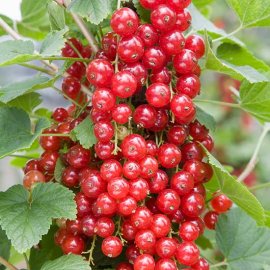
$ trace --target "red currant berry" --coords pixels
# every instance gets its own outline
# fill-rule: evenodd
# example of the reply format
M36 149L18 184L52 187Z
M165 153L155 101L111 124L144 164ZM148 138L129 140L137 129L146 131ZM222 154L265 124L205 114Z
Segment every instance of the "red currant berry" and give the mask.
M35 159L32 159L28 161L25 166L23 170L25 174L32 170L42 171L42 169L39 163L39 160Z
M119 124L126 124L129 120L132 114L132 111L129 105L125 104L118 104L113 108L112 113L112 117L115 122Z
M62 91L70 98L75 100L77 99L80 92L81 86L81 84L79 80L73 77L69 76L69 77L64 78L62 85Z
M210 268L210 266L206 259L202 258L200 258L197 263L196 262L193 266L192 264L192 269L195 270L209 270Z
M134 37L125 37L121 39L118 45L118 49L117 51L120 59L126 63L134 63L140 60L142 57L144 53L144 45L142 40L137 36L132 36Z
M107 57L111 60L114 60L116 56L117 46L117 36L116 34L112 32L109 32L103 36L102 41L102 47L103 51Z
M182 154L182 158L183 162L185 162L189 160L196 160L200 161L202 160L204 156L204 152L202 147L201 146L201 145L196 142L189 142L185 144L181 147Z
M163 131L167 126L169 121L169 117L167 111L164 109L157 109L157 118L155 124L152 128L150 128L151 131L158 132Z
M112 91L114 94L115 95L120 98L126 98L130 97L136 92L137 86L137 80L136 78L131 72L127 71L120 71L113 76L112 81Z
M198 61L194 52L190 51L191 50L184 49L179 54L174 57L173 64L176 71L180 74L186 74L193 73L196 67Z
M176 94L172 99L170 105L172 111L176 117L186 117L192 114L195 110L195 106L192 100L188 96L181 94Z
M166 5L159 5L158 7L154 9L151 13L151 18L150 18L152 23L155 28L161 31L166 31L171 30L174 26L176 22L176 14L173 9Z
M156 263L155 270L176 270L178 269L174 261L170 259L159 259Z
M77 80L81 80L85 74L86 68L83 62L76 62L74 63L68 68L66 72L73 77L79 79Z
M95 152L98 157L103 160L111 159L113 156L112 151L113 153L114 147L114 143L110 142L106 143L98 142L97 144L96 142L94 149L95 147Z
M181 196L188 194L193 188L194 186L194 179L192 175L188 172L182 170L174 174L171 179L170 185L173 190L174 190Z
M196 240L199 236L200 231L199 230L198 226L191 222L183 222L179 229L179 235L183 241L189 241L191 242Z
M53 136L42 136L41 134L39 141L40 145L44 150L49 151L58 151L61 147L61 137ZM45 130L44 132L43 130L43 134L49 133L50 132L49 130ZM51 133L55 133L55 131L51 131Z
M146 143L145 139L141 136L137 134L133 134L129 135L122 141L121 148L123 156L131 160L140 160L146 156Z
M201 143L202 144L203 144L206 149L210 152L212 151L214 147L214 143L213 138L209 135L207 135L204 139L200 141Z
M159 170L158 170L155 176L154 176L148 181L149 185L150 192L153 193L157 194L166 188L168 184L169 180L168 176L165 171Z
M154 232L154 233L157 238L166 237L170 231L171 229L171 223L169 219L166 215L160 214L155 214L153 217L152 224L151 222L150 230Z
M205 198L206 198L206 190L203 184L199 183L200 184L195 185L193 189L192 188L192 192L200 194Z
M126 220L122 223L121 231L124 239L126 239L128 241L133 241L135 238L137 232L137 228L130 222L132 221ZM139 250L138 251L139 253Z
M193 175L194 181L195 184L203 182L206 177L206 168L205 163L203 163L197 160L189 160L187 161L186 161L183 167L183 171L184 170L188 172Z
M98 213L102 214L100 215L105 215L109 216L115 214L117 210L117 205L116 200L111 197L108 193L103 193L97 198L96 202L96 206Z
M66 223L66 228L67 232L72 234L74 235L81 234L82 232L82 223L80 219L75 219L77 220L67 220Z
M66 109L62 108L56 108L58 109L54 109L56 110L54 111L52 116L55 121L60 122L64 122L68 117L68 113Z
M90 150L85 149L81 146L80 145L76 145L72 147L71 147L68 152L67 155L67 162L73 167L77 169L80 169L86 167L89 163L91 159L91 154Z
M156 214L160 213L160 212L156 205L156 198L149 198L151 199L147 200L145 204L148 209L154 214Z
M111 119L111 115L110 111L106 111L104 112L93 108L90 113L90 117L94 123L97 123L101 121L110 121ZM110 100L110 96L108 100L106 96L106 99L107 101ZM105 103L106 102L103 102L103 107ZM93 96L92 98L92 104L93 102ZM106 94L108 93L107 91Z
M175 255L179 263L189 266L190 266L196 263L199 259L200 252L197 246L192 242L184 242L180 244L179 244L176 250L176 251Z
M94 125L94 131L95 137L96 137L98 141L104 142L108 142L113 138L114 134L114 129L113 125L109 122L103 122L105 121L101 122L100 122Z
M165 0L140 0L140 4L146 9L153 9L160 5L160 4L164 4L165 2Z
M191 0L167 0L167 4L175 10L178 11L180 11L187 7L191 4Z
M189 132L190 136L192 136L194 140L200 141L204 139L208 134L208 130L207 129L204 125L200 124L198 120L195 120L195 121L189 124Z
M172 127L168 130L167 137L168 142L172 143L178 146L183 144L187 138L188 134L187 135L187 130L184 126L176 125Z
M162 237L164 238L159 239L156 244L156 251L157 255L161 258L166 258L168 259L174 256L177 247L177 243L175 239L167 237Z
M92 97L92 102L93 108L103 113L104 112L110 111L115 105L116 103L116 98L115 96L109 89L105 88L100 88L95 91ZM105 116L104 117L105 119Z
M95 229L94 230L97 235L103 238L109 237L110 236L114 233L115 227L114 221L110 218L106 217L102 217L98 219L95 225Z
M61 246L64 254L75 254L79 255L83 252L85 248L85 244L83 239L79 236L71 235L67 235L64 240Z
M66 186L70 188L73 188L79 185L79 175L77 170L72 167L68 167L63 171L62 178L62 183Z
M181 159L181 152L179 148L173 144L165 143L159 148L158 159L159 163L165 168L173 168L177 166L180 163Z
M194 74L190 74L186 75L182 75L178 80L176 85L176 89L177 93L182 94L184 94L188 96L192 99L196 97L200 92L200 86L201 88L200 79Z
M143 255L138 256L135 261L134 264L134 270L154 270L155 268L155 262L154 258L150 255L146 254L141 254Z
M130 63L125 65L122 69L122 71L128 71L130 72L136 77L137 81L137 90L141 88L145 83L147 78L147 71L144 65L139 62L134 62L136 63Z
M149 155L148 155L140 161L141 173L141 177L145 178L146 179L153 177L157 174L158 168L158 161L153 157Z
M132 9L124 7L117 10L113 13L110 24L114 32L120 35L121 36L130 36L135 33L138 27L139 23L139 19L137 15Z
M179 195L174 190L170 189L165 189L158 194L157 201L157 206L161 212L162 212L165 214L171 214L175 212L179 207L181 202Z
M23 179L23 186L28 189L31 189L32 186L37 183L42 183L46 182L46 181L45 177L43 173L37 170L29 170L25 175Z
M170 84L171 80L171 73L168 69L167 67L163 67L162 69L158 70L154 70L151 75L150 78L151 83L162 83L166 85Z
M107 190L108 192L111 197L117 200L125 198L128 195L129 191L129 183L124 178L120 177L117 177L108 182Z
M158 41L159 38L158 33L154 27L150 24L144 24L140 25L137 31L137 35L141 38L144 43L145 47L151 47L155 45Z
M92 204L88 198L81 192L80 192L75 195L75 200L77 207L77 215L78 217L82 217L90 213L91 212Z
M138 248L144 251L150 250L151 249L155 247L156 242L156 238L154 233L150 230L139 230L141 231L137 232L135 239L135 243Z
M111 85L111 80L114 73L113 67L112 66L110 62L105 60L99 59L95 59L89 64L87 68L86 73L87 78L90 83L97 87L107 87Z
M142 178L138 178L134 180L132 180L129 182L130 186L129 193L135 200L140 201L145 199L149 193L149 188L148 184L146 180Z
M129 178L127 179L133 180L139 177L141 170L140 166L137 162L133 161L126 161L123 166L123 173L124 177Z
M147 154L152 156L156 156L158 152L158 147L156 143L152 140L147 140L146 142L146 146Z
M108 160L104 161L102 165L101 166L100 170L100 174L103 180L107 181L108 182L113 179L122 175L122 168L121 163L116 160L115 160L111 159L113 160Z
M145 50L142 60L144 66L148 69L159 70L163 68L165 66L166 62L166 56L164 52L158 47L150 47Z
M147 104L145 104L137 107L134 112L133 117L134 122L141 127L148 128L149 128L153 127L157 119L157 113L155 109L151 106Z
M123 263L119 263L116 267L116 270L133 270L133 266L129 263L121 262Z
M208 229L213 230L215 229L216 223L217 223L219 214L218 213L213 211L210 211L206 213L204 217L204 221L205 225Z
M152 214L149 209L143 206L141 206L136 209L135 213L131 215L130 220L131 220L131 224L136 228L140 230L144 230L149 228L152 222L153 215Z
M54 238L55 244L61 246L64 240L68 234L66 229L65 228L61 228L55 233Z
M102 241L102 245L101 247L103 254L107 256L108 257L113 258L117 257L121 254L123 247L121 240L117 237L113 236L110 236L106 238Z
M81 52L83 48L83 46L79 40L75 38L71 38L67 40L69 41L65 43L65 47L62 50L62 56L66 57L70 57L74 58L79 57L78 53L75 51L73 47L75 47L77 51ZM72 47L71 45L72 43Z
M189 217L197 217L203 212L205 204L204 199L204 198L201 194L195 193L191 193L182 197L181 208L181 209L184 214L185 215Z
M55 151L45 151L41 156L40 161L40 165L43 169L45 171L49 173L53 173L55 169L56 163L59 157L59 153Z
M90 59L90 58L92 54L92 49L90 45L86 45L86 47L85 45L81 51L81 54L83 58Z
M134 213L137 207L137 202L134 198L130 196L126 196L126 197L119 201L118 204L118 212L119 214L124 216L128 216Z
M191 35L186 39L186 43L185 48L194 52L197 58L198 59L199 59L204 55L205 51L205 44L203 38L197 35Z
M169 104L171 98L171 94L170 90L168 86L162 83L155 83L146 89L146 98L149 104L155 107L160 108L165 106Z
M228 211L232 206L233 202L225 195L223 194L222 194L215 196L211 201L211 205L213 208L217 213L224 213Z
M189 28L191 24L191 20L192 20L190 12L186 9L180 11L178 11L176 15L176 19L175 28L183 32L184 31L185 31Z

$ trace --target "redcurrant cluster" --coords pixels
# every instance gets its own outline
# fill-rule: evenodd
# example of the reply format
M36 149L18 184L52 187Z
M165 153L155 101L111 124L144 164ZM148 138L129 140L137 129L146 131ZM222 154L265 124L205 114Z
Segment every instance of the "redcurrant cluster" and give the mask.
M205 211L206 191L204 185L213 175L212 167L206 162L206 158L202 144L210 152L213 148L213 141L207 128L196 119L196 109L193 100L200 92L200 68L197 61L204 55L205 47L203 39L197 35L183 36L183 31L187 30L192 18L186 8L192 0L140 0L141 6L151 10L151 24L141 24L138 16L132 9L125 7L115 11L111 19L112 32L107 33L102 40L102 49L94 57L89 47L85 47L76 39L70 38L62 51L63 56L87 58L95 57L87 67L81 62L76 62L66 71L69 75L64 80L62 86L63 94L76 104L82 106L71 105L68 109L58 108L53 113L54 125L46 130L40 140L41 147L45 150L40 159L29 161L25 168L24 185L29 189L34 183L54 180L54 170L59 157L65 165L62 176L62 184L76 191L75 201L77 205L77 219L59 222L60 229L55 236L55 243L60 245L64 253L82 254L88 245L93 247L89 250L91 258L96 238L103 238L101 248L104 255L113 258L125 253L126 262L120 263L116 269L121 270L171 270L178 269L176 264L196 270L209 270L209 263L201 256L195 241L203 233L205 228L214 229L219 214L225 212L231 207L232 203L226 196L216 193L211 201L212 210L201 218ZM84 149L78 142L74 142L68 134L88 116L94 124L93 131L97 141L91 149ZM90 100L81 89L90 86L94 89L90 107Z

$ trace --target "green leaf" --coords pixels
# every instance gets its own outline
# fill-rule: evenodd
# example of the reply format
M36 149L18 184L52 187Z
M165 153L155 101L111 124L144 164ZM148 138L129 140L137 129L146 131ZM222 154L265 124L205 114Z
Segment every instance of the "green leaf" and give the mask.
M150 22L150 10L148 10L142 7L139 1L140 0L132 0L133 3L135 8L136 8L136 10L140 17L144 22Z
M41 109L37 109L34 113L35 115L49 119L51 119L52 112L45 108L39 108Z
M61 248L56 245L54 241L54 236L59 227L56 226L52 226L49 231L48 234L44 235L38 246L38 248L34 247L31 249L30 254L29 261L31 269L40 270L42 266L46 261L53 260L61 256L62 254Z
M8 40L0 43L0 66L2 66L14 64L21 63L29 61L36 59L36 57L34 54L34 45L32 41L28 40L29 41L19 40Z
M1 14L0 17L2 19L11 27L13 27L13 20L10 18L6 16ZM0 36L5 35L7 34L5 30L1 27L0 30Z
M16 151L23 149L29 148L35 140L42 132L42 130L46 128L50 125L50 120L43 118L39 119L35 126L34 130L32 132L31 123L29 117L26 112L20 109L4 107L0 107L0 128L1 132L0 143L0 157L3 157Z
M215 26L211 21L204 17L196 7L192 4L188 8L191 14L192 18L192 27L193 31L198 32L202 34L205 34L205 30L209 36L214 39L217 38L221 37L225 37L223 41L229 42L236 43L240 45L244 44L238 39L234 37L230 37L226 37L227 35L227 33L223 30Z
M269 228L263 227L258 227L253 219L248 216L239 208L236 208L231 210L226 214L220 216L216 228L216 237L217 243L227 262L231 270L244 270L248 269L257 270L262 270L265 266L270 264L270 232Z
M251 0L227 0L228 3L238 16L241 23L241 28L255 27L260 26L267 27L265 26L270 26L270 2L267 0L255 0L257 1Z
M193 0L192 2L196 7L201 8L205 7L206 6L211 4L214 0Z
M65 33L69 30L68 29L67 27L59 31L54 31L50 32L43 42L40 49L40 54L44 56L49 56L60 55L61 53L61 49L64 47L66 39L64 37Z
M239 66L250 66L257 70L257 71L266 73L270 71L270 67L264 62L262 60L258 59L249 51L247 49L236 44L223 43L218 47L217 52L217 56L218 58L226 61L231 64Z
M39 40L44 38L49 31L50 30L50 26L49 17L47 11L47 6L48 0L23 0L21 4L21 11L22 21L17 24L18 32L24 36L25 36Z
M112 9L113 1L111 0L101 0L103 1L97 0L73 0L69 6L69 10L85 18L92 23L97 25L99 24L112 13Z
M196 244L202 249L205 250L209 249L213 249L213 246L209 239L202 235L196 240Z
M61 256L61 257L55 260L46 262L42 267L41 270L76 270L74 269L83 270L91 270L91 269L88 263L82 256L76 255L64 255L66 256Z
M208 43L207 48L206 63L205 67L210 70L216 71L217 72L226 74L238 80L246 79L247 80L252 83L265 81L269 80L262 74L254 68L253 67L246 64L244 65L240 65L234 64L224 60L218 58L215 54L210 45L208 40L207 45ZM233 59L232 62L236 62Z
M93 132L93 127L94 123L91 121L89 117L87 117L76 127L72 130L71 135L75 136L75 137L85 149L88 149L96 143L96 138Z
M11 243L9 239L8 239L4 230L0 227L0 256L6 260L8 261L10 256ZM6 268L0 264L0 270L4 270Z
M12 83L8 85L4 86L0 88L0 101L4 103L6 103L16 98L25 94L25 93L29 93L33 91L47 87L49 85L45 84L51 79L49 77L41 76L36 76L31 78L24 81Z
M270 122L270 82L268 82L252 84L247 81L245 81L241 84L240 91L240 104L242 108L248 112L261 121L266 122Z
M12 186L11 188L4 192L0 192L0 224L5 231L13 246L18 252L23 253L34 245L38 244L42 236L48 232L53 218L59 218L74 219L76 216L76 206L74 200L74 195L72 191L56 183L43 183L41 184L37 184L30 194L23 186L19 185Z
M30 113L32 112L34 108L35 108L42 103L42 100L40 94L36 93L29 93L22 96L20 96L11 101L7 104L9 106L18 108L22 109L27 112Z
M200 123L204 125L210 130L213 132L215 131L216 127L216 122L213 116L208 113L201 108L197 106L196 107L196 118ZM196 103L196 100L195 101Z
M54 1L50 1L47 6L49 17L51 28L53 30L61 30L65 28L65 12L63 7L58 4Z
M54 172L54 177L57 182L61 183L62 181L62 175L65 168L65 166L61 158L57 158L59 159L57 160Z
M250 192L246 186L237 181L237 179L231 175L225 169L207 150L205 150L209 160L209 163L212 165L214 173L213 179L206 185L209 190L213 192L219 190L228 197L236 204L241 208L249 215L257 221L257 223L261 225L264 224L265 220L264 210L260 203L254 195Z

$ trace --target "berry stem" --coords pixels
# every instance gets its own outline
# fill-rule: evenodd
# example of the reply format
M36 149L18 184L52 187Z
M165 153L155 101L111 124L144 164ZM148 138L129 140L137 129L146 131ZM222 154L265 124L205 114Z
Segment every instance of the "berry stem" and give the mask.
M58 60L66 61L67 60L75 62L87 62L87 63L91 61L90 59L83 58L79 58L65 57L55 56L52 56L48 57L44 57L40 58L43 60L47 60L51 61Z
M118 137L117 128L118 130L117 124L118 123L114 122L115 133L114 144L114 149L113 154L116 155L118 150Z
M89 256L88 260L90 264L95 265L94 263L93 252L94 250L97 237L98 236L94 235L93 238L90 250L89 251Z
M9 157L19 158L30 159L35 159L36 157L29 156L23 155L19 155L11 154L13 155L9 155Z
M21 66L35 70L39 71L41 72L52 76L55 75L53 71L49 70L46 69L39 66L34 65L26 63L23 63L19 65Z
M211 265L211 269L216 268L223 266L224 266L228 265L226 261L224 261L213 265Z
M27 269L28 270L30 270L30 265L29 260L26 254L27 253L23 253L24 258L26 263Z
M222 36L213 40L212 39L212 43L218 42L230 37L236 34L243 29L242 25L239 26L239 27L230 33L226 34L228 35Z
M58 133L47 133L39 135L45 137L51 136L54 137L71 137L69 136L71 135L67 134L62 133L64 134Z
M250 174L256 165L257 161L257 158L263 142L265 137L270 130L270 124L265 124L263 128L263 130L259 138L258 142L251 158L246 167L239 177L238 176L238 181L241 182Z
M232 103L223 102L211 100L196 99L195 102L198 103L208 103L216 105L229 107L236 108L240 109L241 108L240 104Z
M18 270L15 266L11 264L2 257L0 255L0 264L1 264L7 268L11 270Z

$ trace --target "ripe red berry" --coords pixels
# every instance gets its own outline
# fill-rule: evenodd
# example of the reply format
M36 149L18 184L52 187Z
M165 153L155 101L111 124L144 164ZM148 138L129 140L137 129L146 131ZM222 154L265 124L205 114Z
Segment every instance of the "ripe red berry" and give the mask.
M205 204L204 198L201 194L195 193L189 193L189 194L182 197L181 205L181 209L184 214L185 215L189 217L197 217L203 212Z
M160 214L155 214L153 217L152 222L150 226L150 228L153 232L157 238L166 237L170 231L171 229L171 223L169 219L166 215Z
M135 226L130 220L125 220L122 224L121 231L124 239L126 239L128 241L133 241L135 238L136 234L138 230Z
M108 257L113 258L117 257L121 254L123 247L121 240L117 237L113 236L110 236L106 238L102 241L102 245L101 247L103 254L107 256Z
M160 5L160 4L164 4L165 2L165 0L140 0L140 3L144 8L149 9L153 9Z
M119 124L124 124L128 122L130 117L131 117L132 113L132 111L128 104L118 104L113 108L112 113L112 117L115 122Z
M121 148L123 156L131 160L140 160L145 157L146 153L146 143L145 139L141 136L136 134L132 134L130 135L129 135L122 141Z
M133 270L133 266L129 263L128 263L122 262L124 263L120 263L116 266L116 270Z
M143 206L141 206L136 209L135 213L131 215L130 220L132 225L136 228L142 230L148 229L150 226L151 225L153 216L149 209Z
M105 60L99 59L95 59L89 64L87 68L86 73L87 78L90 83L97 87L107 87L111 85L111 80L114 73L113 67L112 66L110 62Z
M178 194L178 195L182 196L187 194L193 189L194 185L194 179L192 175L188 172L183 170L176 173L172 176L170 184L171 188L177 192Z
M176 15L176 19L175 28L183 32L184 31L185 31L190 27L192 19L191 16L190 12L186 9L183 9L185 10L178 11Z
M144 251L150 250L151 249L155 247L156 241L156 237L154 233L150 230L141 230L139 231L138 231L135 237L135 243L138 248Z
M155 270L176 270L178 269L175 262L171 259L159 259L156 263Z
M66 186L72 188L73 188L79 185L79 175L77 170L72 167L66 167L62 174L62 183Z
M79 255L84 251L85 245L84 240L79 236L71 235L67 235L64 240L61 246L64 254L75 254Z
M182 223L180 227L179 228L179 235L183 241L189 241L191 242L196 240L199 236L200 231L198 226L197 226L193 223L188 221L183 223Z
M179 195L174 190L170 189L166 189L162 191L158 194L158 195L156 203L159 210L165 214L171 214L175 212L179 207L181 202Z
M160 5L154 9L151 13L151 17L150 18L152 23L155 28L161 31L167 31L173 28L176 22L176 14L173 9L166 5Z
M116 102L116 98L115 96L109 89L105 88L100 88L95 91L92 97L92 102L93 108L101 112L105 112L109 111L114 107Z
M151 47L155 45L158 41L159 37L158 33L154 27L150 24L141 24L138 29L136 34L141 38L144 43L145 47Z
M166 56L164 52L158 47L150 47L145 50L142 60L144 66L148 69L158 70L164 67L166 63Z
M191 0L167 0L167 4L171 7L177 11L182 10L187 7L191 4Z
M66 223L66 228L67 232L73 234L73 235L82 234L82 224L81 219L78 219L74 220L67 220Z
M123 173L124 177L128 178L129 179L133 180L139 177L140 173L141 173L141 169L139 164L138 163L134 161L129 161L129 160L125 162L123 166Z
M113 13L110 23L113 30L113 31L121 36L130 36L135 33L138 27L139 23L139 19L137 15L132 9L124 7L117 10Z
M81 86L81 84L79 80L73 77L69 76L65 78L64 79L62 85L62 91L70 98L75 100L77 99L80 92Z
M214 230L215 228L216 222L217 224L219 214L218 213L213 211L210 211L206 213L204 217L204 222L206 227L211 230Z
M199 161L194 159L193 159L186 161L183 167L183 171L184 170L188 172L193 176L195 184L203 182L206 177L206 168L205 163Z
M195 110L195 106L192 100L187 96L183 94L176 94L172 99L170 105L172 111L176 117L186 117L192 114Z
M68 113L66 109L62 108L56 108L58 109L54 109L56 110L54 111L52 116L55 121L60 122L64 122L68 117Z
M117 177L108 182L107 190L108 192L111 197L117 200L125 198L128 195L129 191L129 183L124 178L120 177Z
M194 74L189 74L180 76L177 82L176 87L176 91L181 94L184 94L188 96L192 99L196 97L200 92L200 88L201 86L199 78Z
M96 155L100 158L100 159L105 160L113 158L113 154L112 153L114 149L114 143L110 142L105 143L99 142L97 142L94 147Z
M156 244L156 251L157 255L161 258L166 258L168 259L173 257L175 253L177 246L177 242L175 239L167 237L163 237L158 240Z
M75 38L71 38L67 40L69 41L65 43L65 47L62 50L62 56L66 57L70 57L74 58L79 57L78 53L74 50L73 45L80 53L83 49L83 46L79 40ZM71 45L69 44L72 44L72 46Z
M25 188L30 189L34 184L39 183L46 182L45 177L43 173L37 170L29 170L25 175L23 179L23 184Z
M183 162L185 162L189 160L196 160L200 161L203 159L204 155L204 151L200 144L199 144L196 142L189 142L185 144L181 147L182 154L182 158Z
M108 182L113 179L122 175L122 167L119 161L112 159L113 160L108 160L104 161L102 165L101 166L100 170L100 174L103 180L104 180Z
M194 140L200 141L204 139L208 134L208 129L197 120L195 120L195 121L189 124L189 132L190 136L192 136Z
M77 169L80 169L86 167L89 163L91 159L91 154L90 150L85 149L81 146L80 145L76 145L72 147L71 147L68 152L66 158L67 156L67 162L73 167Z
M175 125L169 129L167 134L167 138L168 142L172 143L178 146L183 144L187 138L188 134L187 133L187 129L183 126L179 125Z
M95 228L94 230L97 235L103 238L109 237L110 236L114 233L115 227L114 221L110 218L106 217L102 217L98 219L95 224Z
M79 80L83 79L82 78L85 74L86 68L83 62L76 62L74 63L68 68L66 72L73 77L78 79Z
M152 128L150 128L151 131L158 132L162 131L167 127L169 120L169 118L167 110L161 108L156 110L157 112L157 118L155 124Z
M112 91L114 95L120 98L127 98L132 96L135 92L137 88L137 80L136 78L131 72L127 71L121 71L117 73L112 77Z
M146 89L146 98L149 104L155 107L160 108L165 106L169 104L171 98L171 94L170 90L168 86L162 83L155 83Z
M189 266L190 266L196 263L199 259L200 252L197 246L192 242L184 242L180 244L179 244L176 250L176 251L175 255L179 263Z
M177 166L180 163L181 159L181 152L179 148L175 145L173 144L165 143L159 148L158 159L159 162L163 167L168 168L173 168Z
M141 177L145 178L146 179L153 177L157 174L158 168L158 161L153 157L149 155L148 155L140 161L141 173Z
M149 128L153 127L157 119L157 113L155 109L151 106L147 104L145 104L138 106L135 110L133 116L133 121L140 127Z
M124 216L128 216L134 213L137 207L137 201L131 196L127 196L122 199L118 201L118 207L117 209L119 214Z
M169 180L168 176L165 171L159 170L158 170L155 176L151 177L148 182L150 191L151 193L155 193L157 194L166 188L168 184Z
M152 156L156 156L158 151L158 148L156 143L152 140L147 140L146 142L146 146L147 154Z
M109 216L115 214L117 209L117 204L115 199L111 197L108 193L104 193L100 194L96 201L96 208L99 214Z
M116 56L117 46L117 35L113 32L109 32L103 36L102 41L102 47L103 51L107 57L111 60L114 60Z
M218 213L222 213L226 212L231 208L233 203L226 195L222 194L215 196L214 197L211 201L211 205L216 212Z
M108 142L113 138L114 134L114 129L113 125L109 122L101 121L103 122L96 123L94 126L94 131L95 137L96 137L98 141L104 142Z
M174 57L173 64L176 71L180 74L188 74L193 73L197 65L197 59L195 53L189 50L185 49L178 54Z
M134 270L154 270L155 268L155 262L154 258L150 255L146 254L141 254L143 255L138 256L135 261L134 264Z
M199 59L204 55L205 51L205 45L204 41L201 36L195 35L190 35L188 38L187 36L185 48L194 52L197 58L198 59Z
M193 266L192 264L192 269L195 270L209 270L210 268L210 266L206 259L202 258L200 258L197 263L196 262Z
M42 169L50 174L54 172L57 161L59 157L59 153L55 151L45 151L41 156L40 161L39 163Z
M123 37L120 41L118 45L118 49L117 51L120 59L126 63L134 63L140 60L142 57L144 53L144 45L142 40L137 36L133 36L131 37Z
M140 201L145 199L149 193L149 188L148 184L146 180L142 178L138 178L134 180L132 180L129 182L130 186L129 193L135 200Z
M150 78L151 83L162 83L166 85L170 84L171 80L171 72L169 71L167 67L164 67L159 70L153 70L151 75Z

